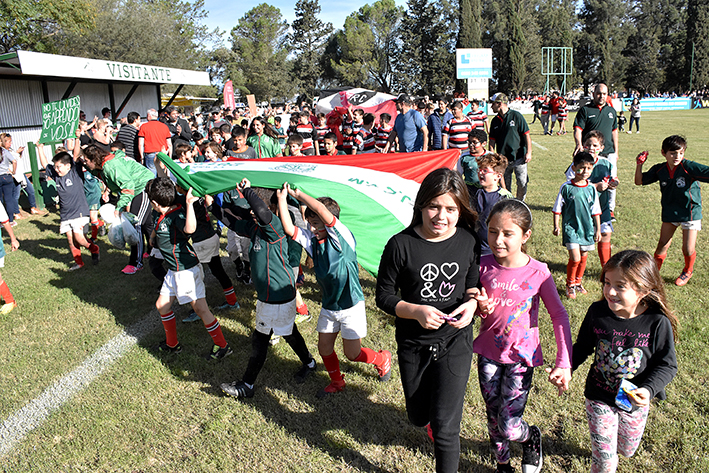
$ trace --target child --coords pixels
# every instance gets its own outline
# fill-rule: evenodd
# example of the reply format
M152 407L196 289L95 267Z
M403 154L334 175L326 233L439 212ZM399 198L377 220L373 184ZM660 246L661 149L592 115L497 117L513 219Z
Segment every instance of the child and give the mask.
M572 169L575 174L573 178L565 182L561 187L553 207L553 235L558 236L561 232L563 236L563 245L569 250L569 260L567 264L566 296L572 299L576 299L576 293L584 294L588 293L582 285L582 280L588 257L587 252L593 249L594 243L600 241L600 217L601 211L597 190L588 180L593 170L594 164L594 157L589 152L580 152L574 155ZM563 233L559 224L563 214Z
M3 305L0 308L0 315L6 315L16 308L17 304L5 281L3 280L0 274L0 297L3 301ZM10 224L8 215L2 203L0 203L0 223L10 237L11 243L11 251L16 251L19 247L19 243ZM5 250L3 244L0 244L0 268L4 267Z
M354 142L356 134L353 130L352 122L343 122L342 127L342 135L343 139L342 146L343 153L348 155L353 154Z
M287 145L288 151L288 155L292 157L300 157L305 155L302 152L303 143L303 139L301 135L297 134L293 134L288 137Z
M478 225L476 231L478 238L481 243L481 255L490 255L491 251L487 241L487 218L492 208L498 201L508 198L512 198L512 194L502 187L504 172L507 167L508 162L505 156L494 153L487 153L477 158L478 176L478 182L481 187L476 189L470 194L471 198L471 207L478 213ZM484 133L483 129L477 128L470 133Z
M150 237L150 244L159 250L169 268L165 276L156 305L164 327L166 339L158 345L157 350L167 353L176 354L183 350L177 339L175 315L171 307L176 298L179 304L189 303L202 320L214 343L212 350L205 357L216 360L221 359L232 353L232 349L225 340L219 322L212 314L206 302L202 268L195 252L189 241L189 236L193 234L197 227L196 218L193 205L198 199L189 189L186 198L186 209L176 201L176 187L169 178L160 177L147 182L146 191L153 209L155 225Z
M375 152L375 137L372 128L374 123L375 117L372 113L367 113L363 118L362 126L355 136L352 154L366 154Z
M313 259L316 277L322 289L322 307L317 326L318 334L318 349L332 382L319 393L319 397L342 391L346 385L340 370L339 360L334 348L338 333L342 331L344 353L348 360L371 364L376 367L380 381L389 381L391 374L391 353L386 350L374 351L361 345L361 339L366 336L367 330L365 304L359 277L354 236L339 219L340 208L336 201L328 197L314 198L284 183L283 188L277 192L280 212L286 234L303 247ZM305 213L310 229L294 227L289 215L286 198L289 194L307 206Z
M316 129L310 121L310 114L307 112L301 112L298 116L298 122L295 128L294 133L290 135L296 134L302 137L302 151L303 155L310 155L308 156L319 154L319 146L317 140L317 136Z
M654 398L662 400L666 399L665 388L678 372L674 343L678 325L677 319L668 306L662 279L652 257L648 253L637 250L625 250L614 255L602 269L603 297L591 305L581 325L573 351L572 369L576 370L587 358L595 353L585 384L585 407L591 436L592 473L615 472L618 464L618 453L626 457L632 456L638 448L647 421L650 401ZM625 392L633 405L630 411L618 409L616 399L622 380L630 380L637 388Z
M237 125L232 131L232 148L226 152L228 158L247 159L257 159L256 150L247 144L247 133L245 129Z
M463 105L461 101L456 101L451 106L454 117L444 126L442 131L443 135L443 149L459 149L462 151L468 150L468 136L473 126L463 113Z
M642 167L648 153L641 153L637 158L635 185L646 185L660 181L662 216L662 222L660 238L654 256L659 271L664 261L677 227L681 226L683 235L682 249L685 261L685 265L682 272L675 282L676 286L685 286L692 276L696 255L695 247L698 233L701 228L702 211L700 182L709 182L709 166L683 159L687 144L685 137L673 135L663 140L661 153L667 162L654 165L646 172L642 172Z
M208 144L204 151L205 162L219 162L223 160L223 148L221 144L212 141L208 143Z
M627 123L627 119L624 115L624 111L620 111L618 115L618 122L619 132L625 132L625 124Z
M486 149L487 141L487 133L481 128L474 128L468 134L468 146L462 154L458 162L458 170L463 176L471 196L476 190L480 188L480 184L478 176L478 166L477 159L488 153Z
M319 154L324 154L324 136L331 131L327 125L327 116L323 113L318 113L317 116L318 124L316 127L316 132L317 140L318 144Z
M183 143L178 143L174 149L174 155L177 159L178 162L183 163L194 163L195 161L193 154L193 149L190 145Z
M393 129L393 125L391 125L391 115L387 113L382 113L379 117L379 125L376 130L375 143L376 148L377 152L383 152L383 149L386 147L388 140L390 134ZM397 148L392 146L393 150Z
M551 317L557 346L557 354L554 369L547 368L550 382L558 387L560 394L567 389L570 378L571 337L568 316L559 298L554 281L547 266L527 256L525 245L531 235L532 215L526 204L516 199L507 199L499 202L493 207L488 218L488 241L493 255L482 256L480 264L480 290L477 296L482 322L479 334L473 345L473 351L478 354L478 371L480 387L486 406L489 434L497 462L497 473L514 472L510 462L510 441L523 443L522 472L539 473L543 464L541 434L539 427L529 425L522 418L531 388L534 368L544 364L539 337L538 321L539 299L543 301Z
M228 395L239 398L249 398L254 396L254 383L265 362L271 334L283 337L302 361L302 366L294 376L296 382L301 383L316 369L316 362L309 352L303 338L294 322L296 315L295 278L288 260L288 250L281 221L274 213L275 207L269 209L265 202L270 200L271 191L259 189L265 198L261 198L250 186L248 179L243 179L237 188L249 204L253 217L246 213L239 216L244 218L238 219L231 213L226 211L222 214L220 206L213 204L210 208L224 224L241 235L249 236L252 242L249 252L251 262L252 276L258 299L256 306L256 326L252 338L252 353L243 377L240 381L221 384L221 389Z
M323 140L324 146L323 150L324 152L323 154L327 156L343 155L346 154L342 151L337 149L337 136L334 132L330 132L325 135Z
M274 118L274 124L273 128L277 138L282 151L285 151L285 147L286 141L287 136L284 129L282 125L282 119L279 115Z
M478 282L479 246L474 233L476 214L470 209L467 188L458 172L442 168L431 172L423 181L416 196L412 221L408 228L393 236L386 245L379 267L376 292L377 307L396 317L396 336L399 362L408 418L416 426L426 426L434 445L437 472L458 472L460 451L460 428L464 399L472 361L472 318L478 305L473 296Z
M473 99L471 102L471 110L468 112L467 117L472 124L474 128L480 128L487 133L488 129L487 116L483 110L479 109L480 103L478 99Z
M584 150L591 154L595 159L592 173L589 179L598 192L601 211L600 220L601 224L600 228L601 238L597 245L600 262L602 267L611 258L611 237L613 232L612 217L610 206L611 191L617 188L619 183L615 164L605 157L600 155L604 147L604 136L599 130L591 130L583 139ZM566 172L567 179L574 179L575 173L570 165Z
M66 234L68 243L75 263L69 268L70 272L83 268L84 264L81 254L81 247L87 248L91 253L93 264L98 264L100 259L99 248L96 243L87 241L84 235L84 228L90 221L89 216L90 212L84 189L84 178L83 165L75 163L71 155L67 152L59 152L53 158L53 164L48 164L43 150L44 146L37 144L38 154L41 166L45 168L47 175L55 181L60 207L60 234Z
M568 104L564 97L559 97L558 102L558 107L557 120L560 124L560 128L556 135L565 135L567 132L565 124L568 118Z

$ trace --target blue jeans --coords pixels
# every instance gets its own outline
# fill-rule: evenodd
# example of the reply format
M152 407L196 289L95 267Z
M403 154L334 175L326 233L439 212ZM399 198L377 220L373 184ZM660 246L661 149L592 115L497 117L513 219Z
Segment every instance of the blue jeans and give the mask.
M26 189L31 209L36 207L36 201L34 189L31 180L27 179L27 177L23 175L24 180L26 184ZM14 201L17 202L18 209L19 211L19 199L21 194L22 188L22 184L17 184L15 188Z
M155 160L157 153L144 153L144 165L155 175L157 175L157 173L154 160Z
M3 204L7 212L10 222L14 222L14 215L20 212L19 211L15 197L15 184L12 175L8 174L2 174L0 177L0 200Z

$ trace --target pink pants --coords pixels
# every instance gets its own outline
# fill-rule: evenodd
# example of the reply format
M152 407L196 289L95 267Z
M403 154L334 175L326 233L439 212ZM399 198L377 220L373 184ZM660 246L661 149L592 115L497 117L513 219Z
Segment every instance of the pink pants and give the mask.
M591 473L611 473L616 471L618 463L618 453L626 457L632 456L639 446L645 427L650 406L643 407L631 412L624 411L614 406L610 406L601 402L586 399L585 404L591 439L592 453L592 460Z

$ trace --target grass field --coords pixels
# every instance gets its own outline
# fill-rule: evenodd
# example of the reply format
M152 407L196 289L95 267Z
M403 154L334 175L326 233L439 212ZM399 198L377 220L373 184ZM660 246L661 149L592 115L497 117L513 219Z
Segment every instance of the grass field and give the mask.
M342 361L348 385L343 393L319 401L314 395L329 381L320 363L316 374L300 386L291 379L300 364L285 342L273 347L258 380L256 396L243 402L222 396L219 383L240 378L249 355L255 297L252 287L236 287L241 309L216 314L235 354L215 364L200 358L212 345L202 325L178 323L178 334L185 351L174 357L161 357L150 349L165 337L153 307L160 286L147 269L131 277L119 273L128 257L102 240L102 263L76 272L67 272L71 257L64 239L57 234L58 214L21 220L16 230L22 248L6 257L2 273L21 307L0 320L0 419L4 422L123 331L148 333L136 345L0 457L0 471L125 472L414 472L434 470L433 448L424 431L408 423L395 355L392 382L378 383L372 367ZM621 460L618 472L709 471L709 399L707 395L709 322L707 231L700 232L694 279L682 289L673 285L683 266L680 240L676 240L662 269L670 299L681 321L678 350L679 374L667 389L668 400L653 406L643 442L635 457ZM651 151L647 167L662 160L659 150L663 137L683 133L689 140L687 158L709 165L709 111L643 112L641 134L621 134L618 193L613 251L633 247L653 252L659 235L659 186L634 187L634 157L645 148ZM575 373L571 391L560 398L541 372L536 375L525 418L542 429L546 472L577 472L589 470L590 449L583 405L583 388L588 362ZM535 220L529 254L549 265L560 289L564 287L567 253L553 233L551 209L573 149L573 136L542 136L539 123L532 125L533 150L528 198ZM495 463L489 452L484 407L473 369L463 410L461 472L493 472ZM365 345L396 352L393 319L379 311L374 304L375 279L361 272L370 325ZM589 304L600 296L600 266L595 252L590 255L585 284L590 293L566 304L574 337ZM319 311L319 292L312 274L308 274L302 292L313 314ZM549 360L556 350L546 312L541 319L543 346ZM316 353L315 319L299 326L312 352ZM207 299L211 306L223 303L220 288L212 277ZM520 448L513 448L513 463L519 471ZM175 310L179 320L188 312L185 306ZM233 275L232 263L225 263L229 274Z

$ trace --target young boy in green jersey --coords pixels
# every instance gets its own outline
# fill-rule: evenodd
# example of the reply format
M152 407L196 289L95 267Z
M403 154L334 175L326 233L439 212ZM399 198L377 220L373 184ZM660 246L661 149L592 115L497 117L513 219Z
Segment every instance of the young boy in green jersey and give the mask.
M202 320L214 343L212 350L207 356L208 359L221 359L233 352L225 339L219 323L209 309L205 296L204 275L196 253L189 242L190 235L194 233L197 227L196 217L193 205L198 199L190 189L185 197L186 207L176 202L177 192L175 186L169 178L159 177L148 182L145 189L152 205L155 225L150 237L151 246L158 248L168 268L156 305L162 321L166 336L166 340L160 343L157 349L162 352L177 354L183 349L178 341L176 330L176 319L171 307L176 298L180 304L189 303Z
M577 293L582 294L588 293L582 285L582 278L585 270L587 259L587 252L594 248L594 243L600 240L600 216L601 212L597 190L588 180L592 172L594 164L594 158L589 152L579 152L574 157L572 168L575 174L573 178L562 185L553 208L553 235L563 234L563 243L569 251L569 259L567 267L566 296L574 300ZM559 222L563 215L563 233Z
M648 152L641 153L636 160L635 185L647 185L659 180L661 189L662 223L660 237L654 256L658 269L660 269L666 257L676 228L681 226L683 235L682 249L685 261L685 265L680 275L674 283L678 286L685 286L692 276L696 255L695 249L698 232L701 228L702 209L701 200L700 182L709 182L709 166L684 159L687 143L685 137L678 135L672 135L663 140L661 153L667 162L655 164L646 172L642 172L642 166L647 158Z
M296 311L295 278L289 260L287 239L280 219L275 213L276 207L269 208L265 202L270 202L273 191L266 189L251 189L249 179L243 179L238 186L238 191L247 201L250 209L233 206L222 211L221 207L211 199L207 199L211 211L220 221L239 235L248 236L251 240L249 251L251 266L251 277L257 292L256 317L256 325L252 337L252 352L245 372L241 380L221 384L221 389L228 395L239 398L249 398L254 396L254 383L266 360L271 334L283 337L302 362L302 366L294 376L296 382L302 383L310 373L315 371L316 364L295 324Z
M277 192L280 212L286 234L303 247L313 259L316 277L322 289L322 307L317 326L318 334L318 349L332 382L318 393L319 397L342 391L346 385L340 370L339 360L334 348L338 334L342 332L344 354L349 360L371 364L376 367L381 382L390 380L391 354L388 350L374 351L361 345L361 339L367 335L366 316L364 298L359 280L354 237L349 230L339 219L340 208L336 201L327 197L316 199L284 183L283 188ZM288 194L307 206L305 213L310 229L295 227L290 218L286 201Z

